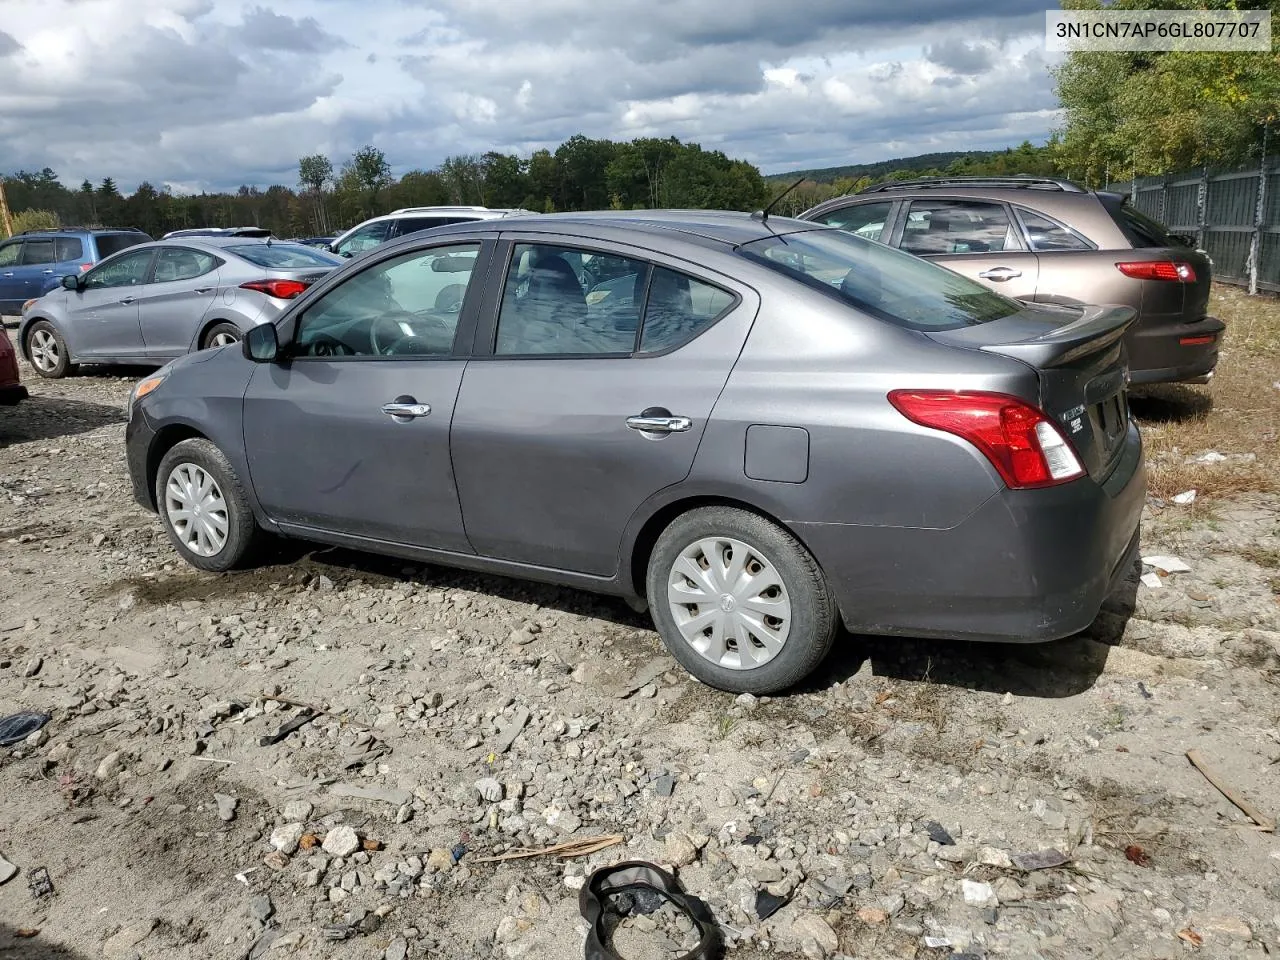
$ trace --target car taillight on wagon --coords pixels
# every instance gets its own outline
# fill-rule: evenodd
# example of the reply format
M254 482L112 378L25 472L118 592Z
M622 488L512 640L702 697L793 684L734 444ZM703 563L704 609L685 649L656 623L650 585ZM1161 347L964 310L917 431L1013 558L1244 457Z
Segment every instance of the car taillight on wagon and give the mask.
M1189 283L1194 283L1197 278L1194 268L1188 263L1173 261L1133 261L1115 263L1118 270L1126 276L1136 279Z
M956 392L929 390L894 390L887 395L890 403L909 420L923 426L953 434L969 442L986 456L1010 488L1021 489L1053 486L1081 477L1085 471L1073 447L1044 412L1016 397L991 392Z

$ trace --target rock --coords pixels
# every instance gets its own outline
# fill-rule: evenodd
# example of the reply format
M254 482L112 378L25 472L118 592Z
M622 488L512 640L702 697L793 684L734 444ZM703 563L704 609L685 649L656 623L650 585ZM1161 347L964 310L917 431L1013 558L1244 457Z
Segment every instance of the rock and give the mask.
M529 721L531 716L530 711L522 707L518 709L511 719L501 727L493 750L500 755L510 750L515 741Z
M288 855L278 850L267 854L263 859L264 864L275 871L282 871L287 868L290 859Z
M103 781L115 779L123 770L123 765L120 751L112 751L104 756L97 767L95 774L96 778Z
M135 946L146 940L159 923L158 918L151 918L126 927L107 940L103 945L102 951L105 960L138 960L141 955Z
M666 837L664 853L667 862L677 867L686 866L693 863L698 857L698 850L685 834L674 832Z
M993 888L988 883L962 879L961 886L964 899L966 903L972 906L982 907L996 905L997 901Z
M287 823L304 823L309 820L313 812L313 806L310 802L303 800L293 800L285 804L282 810L282 816Z
M290 823L276 828L270 835L270 844L276 850L288 854L293 854L297 849L305 830L301 823Z
M654 794L659 797L671 797L674 790L674 778L668 774L664 774L654 780L652 785Z
M225 822L229 822L235 819L238 803L237 799L228 795L218 793L214 793L214 799L216 804L218 817Z
M1046 849L1037 851L1010 854L1011 863L1018 869L1024 871L1033 871L1058 867L1068 863L1070 858L1060 851L1053 849Z
M25 665L23 669L23 678L33 678L39 673L43 665L43 659L38 656L29 660Z
M384 960L403 960L407 957L408 945L407 940L402 937L395 937L387 947L384 954Z
M821 956L827 956L834 953L839 947L838 937L826 920L816 914L808 913L796 917L791 926L790 930L791 936L803 944L807 942L813 942L822 952Z
M983 847L978 851L977 858L977 862L983 865L1005 869L1010 868L1012 865L1010 858L1004 851L991 847Z
M36 749L44 746L49 741L49 735L46 730L41 729L30 734L23 742L26 747Z
M889 914L886 910L878 907L868 907L859 908L856 913L859 920L865 924L870 925L880 925L888 922Z
M1016 881L1009 877L1002 877L993 882L992 888L995 895L1000 903L1008 903L1021 901L1024 895L1021 887Z
M1252 928L1244 921L1238 917L1226 916L1212 916L1206 918L1198 924L1200 930L1206 932L1244 941L1250 941L1253 937Z
M498 925L495 934L495 938L499 943L510 944L519 939L522 934L531 928L532 924L528 919L509 916L504 916Z
M501 783L495 778L483 778L475 782L474 788L480 796L482 800L488 803L495 803L500 802L503 798L503 788Z
M340 857L346 857L356 852L360 847L360 840L355 830L349 826L339 826L330 830L326 835L322 844L322 849L331 856Z
M329 790L332 795L348 798L386 802L398 806L409 803L413 799L411 791L402 789L346 784L336 784Z
M744 693L735 698L735 703L739 706L749 711L753 709L758 705L759 699L754 695L750 693Z
M10 862L0 854L0 884L6 883L14 877L18 872L18 867Z
M446 872L452 868L455 862L453 857L451 851L441 848L435 848L430 851L426 861L426 866L427 870L435 872Z
M250 901L250 912L253 918L259 923L265 926L266 924L274 914L275 910L271 900L269 896L264 894L252 897Z

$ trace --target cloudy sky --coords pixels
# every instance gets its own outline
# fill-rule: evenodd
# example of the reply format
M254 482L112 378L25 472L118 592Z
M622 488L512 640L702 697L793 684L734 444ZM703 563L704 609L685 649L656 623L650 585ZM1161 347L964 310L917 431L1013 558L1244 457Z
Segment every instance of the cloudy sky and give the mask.
M67 182L111 176L126 190L144 179L182 191L295 182L298 156L323 151L339 165L360 144L383 148L396 173L434 166L447 155L496 149L525 155L580 132L593 137L679 136L754 162L766 173L951 150L999 147L1044 138L1057 121L1043 43L1045 0L623 0L149 0L0 0L0 171L51 167Z

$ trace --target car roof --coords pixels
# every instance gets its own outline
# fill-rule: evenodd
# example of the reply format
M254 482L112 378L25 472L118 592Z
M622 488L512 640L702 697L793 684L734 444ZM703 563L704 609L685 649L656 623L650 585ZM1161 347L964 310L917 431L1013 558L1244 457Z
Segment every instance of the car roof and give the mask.
M95 236L115 234L146 234L138 228L128 227L81 227L69 226L65 227L26 230L13 235L10 239L32 238L37 239L70 235L79 236Z
M1056 191L1031 187L967 185L962 183L939 183L847 194L819 203L801 215L807 218L858 203L877 202L885 203L900 199L969 199L1011 203L1041 211L1052 216L1064 216L1083 207L1094 207L1106 194L1095 191Z
M671 209L667 210L601 211L524 215L517 217L485 220L439 227L430 232L431 237L459 234L492 233L521 231L563 235L567 237L594 235L601 239L623 240L626 236L640 234L653 238L670 239L672 234L703 244L733 247L774 236L834 228L789 218L773 217L762 220L758 215L729 211ZM421 241L424 237L418 234L403 239Z

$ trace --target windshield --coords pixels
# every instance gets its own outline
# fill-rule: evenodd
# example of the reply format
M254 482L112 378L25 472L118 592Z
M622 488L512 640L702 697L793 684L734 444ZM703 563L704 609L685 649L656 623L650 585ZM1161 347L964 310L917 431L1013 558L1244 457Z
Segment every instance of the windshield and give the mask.
M740 254L885 321L916 330L933 331L953 329L993 321L1021 311L1022 305L950 270L875 242L835 229L781 235L750 242L739 248Z
M345 262L343 259L324 251L301 244L284 243L230 245L224 249L258 266L274 269L332 267Z

